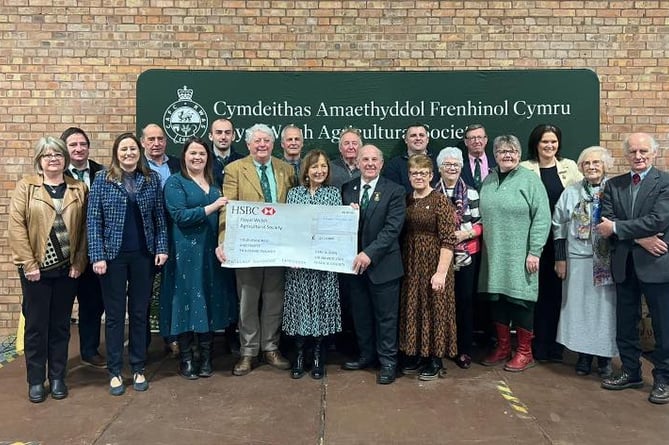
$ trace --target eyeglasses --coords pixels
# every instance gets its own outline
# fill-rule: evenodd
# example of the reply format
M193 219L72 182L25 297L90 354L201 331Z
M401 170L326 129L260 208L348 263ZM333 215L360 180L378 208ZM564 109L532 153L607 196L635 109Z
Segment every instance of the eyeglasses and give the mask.
M64 158L64 155L60 153L49 153L47 154L43 154L41 157L41 159L51 159L60 160Z
M499 150L495 152L495 155L499 155L503 156L510 155L517 155L518 153L519 152L515 150L503 149L504 150Z
M452 168L457 169L461 168L460 164L458 163L454 163L444 162L440 165L446 169L450 169Z
M468 140L473 141L483 140L487 139L487 136L470 136L465 138Z
M424 178L428 177L428 176L432 173L426 170L422 170L420 171L410 171L409 173L410 177L415 178L419 177Z

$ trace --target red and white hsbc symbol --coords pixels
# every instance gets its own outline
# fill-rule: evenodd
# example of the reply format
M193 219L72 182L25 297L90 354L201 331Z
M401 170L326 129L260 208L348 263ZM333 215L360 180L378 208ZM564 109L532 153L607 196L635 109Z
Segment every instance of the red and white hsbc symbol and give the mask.
M261 213L266 216L271 216L275 214L276 213L276 209L272 207L264 207L263 209L262 207Z

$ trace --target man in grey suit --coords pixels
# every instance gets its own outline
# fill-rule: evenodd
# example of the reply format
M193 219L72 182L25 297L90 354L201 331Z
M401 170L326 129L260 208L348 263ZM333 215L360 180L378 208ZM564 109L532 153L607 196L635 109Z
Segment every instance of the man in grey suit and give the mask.
M382 366L376 380L380 384L390 384L395 380L397 361L397 336L400 280L403 275L403 268L398 239L405 219L405 192L403 187L379 175L383 164L383 153L374 145L365 145L358 151L358 164L362 176L345 183L342 187L343 204L359 203L360 213L358 240L358 255L354 258L353 269L357 275L349 277L349 282L354 326L360 352L359 359L343 364L344 370L357 370L374 366L378 360Z
M669 404L669 256L666 251L669 240L669 174L659 170L652 165L658 151L658 144L652 136L644 133L633 133L624 141L624 152L631 168L631 172L615 177L606 183L602 203L602 222L596 227L600 234L611 239L612 245L611 268L617 291L616 315L617 319L617 343L622 363L622 373L604 380L601 385L604 389L617 390L642 387L639 334L640 308L641 293L645 296L651 317L656 343L653 355L654 368L653 372L654 382L648 401L657 404Z

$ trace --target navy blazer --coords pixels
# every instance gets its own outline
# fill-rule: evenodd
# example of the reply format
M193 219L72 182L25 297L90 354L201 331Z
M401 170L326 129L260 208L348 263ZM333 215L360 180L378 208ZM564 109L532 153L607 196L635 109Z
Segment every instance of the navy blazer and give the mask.
M627 258L631 251L636 274L640 281L647 283L669 283L669 253L656 257L649 253L641 246L635 243L635 239L663 233L662 239L669 244L669 173L651 167L644 179L641 181L633 210L631 194L631 176L629 172L611 179L605 184L602 202L602 216L615 221L616 233L612 238L611 268L614 279L618 284L625 281Z
M372 262L366 272L372 284L380 284L401 278L404 274L400 250L399 237L402 230L406 212L405 192L403 187L383 177L380 177L370 199L367 209L360 214L359 235L359 251L365 252ZM342 199L345 206L359 201L361 178L356 178L342 185Z
M88 244L89 259L91 263L104 260L112 260L118 256L121 245L127 205L127 192L121 182L111 182L106 179L106 174L104 170L97 175L91 187L89 195L87 214ZM152 254L168 254L166 220L162 189L159 174L151 170L149 181L140 173L136 173L136 196L142 219L147 250Z
M232 162L244 158L245 156L240 154L231 148L229 155L225 163L224 163L216 156L214 152L212 165L213 169L213 185L222 191L222 187L224 180L224 171L226 166Z
M469 156L466 148L463 152L463 166L461 172L461 177L468 187L476 188L474 178L474 174L470 166L469 160ZM494 156L488 155L486 152L486 156L488 163L488 173L489 175L497 165ZM476 191L480 191L480 187Z

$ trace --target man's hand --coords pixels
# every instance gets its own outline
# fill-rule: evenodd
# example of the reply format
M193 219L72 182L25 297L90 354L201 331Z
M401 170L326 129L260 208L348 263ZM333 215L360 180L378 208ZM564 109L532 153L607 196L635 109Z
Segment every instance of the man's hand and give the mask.
M664 234L659 232L657 235L636 239L635 238L635 242L640 245L648 252L653 256L658 257L662 255L667 253L668 249L667 245L661 238Z
M353 270L356 274L360 274L364 273L371 263L371 259L363 252L359 252L354 259L353 264Z
M594 227L596 228L596 229L599 234L605 238L609 238L614 233L613 230L613 225L614 227L613 221L612 221L605 217L602 217L602 222Z

